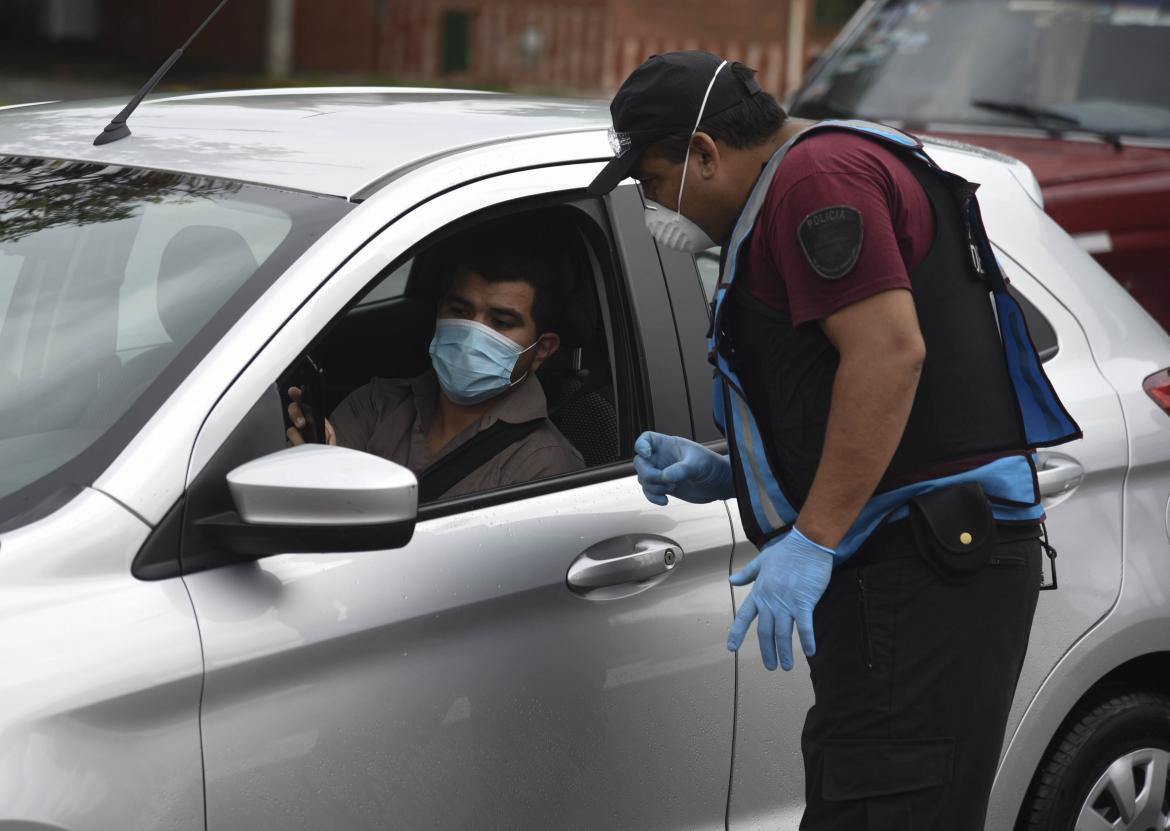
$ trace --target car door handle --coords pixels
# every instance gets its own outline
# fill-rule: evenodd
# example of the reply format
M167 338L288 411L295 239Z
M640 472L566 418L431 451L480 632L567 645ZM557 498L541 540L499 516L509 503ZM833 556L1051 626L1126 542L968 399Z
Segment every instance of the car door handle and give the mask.
M573 562L568 571L567 581L570 588L580 592L584 592L603 587L647 581L665 574L675 568L683 558L683 550L674 542L665 538L624 536L606 540L590 547Z
M1075 489L1083 480L1084 470L1080 463L1070 457L1057 453L1039 453L1037 459L1037 477L1041 496L1048 499L1054 499Z

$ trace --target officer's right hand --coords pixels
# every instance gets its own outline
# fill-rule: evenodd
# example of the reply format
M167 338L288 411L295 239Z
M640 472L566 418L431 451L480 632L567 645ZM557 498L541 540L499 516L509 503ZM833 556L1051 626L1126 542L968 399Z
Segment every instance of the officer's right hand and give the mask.
M303 394L300 387L289 387L288 394L291 401L286 410L293 425L285 432L290 445L295 446L305 444L305 439L300 430L306 426L306 418L305 411L308 407L301 403ZM329 420L325 418L325 435L326 443L330 445L337 445L335 432Z
M667 494L692 503L703 503L735 497L730 463L728 458L690 440L647 431L636 439L634 465L646 498L654 504L667 505Z

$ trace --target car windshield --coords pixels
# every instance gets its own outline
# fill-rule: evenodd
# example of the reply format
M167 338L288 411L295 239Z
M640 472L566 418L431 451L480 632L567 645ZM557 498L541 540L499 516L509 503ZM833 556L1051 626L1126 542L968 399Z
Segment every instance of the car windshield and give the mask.
M1034 126L1058 131L1080 129L1117 135L1170 137L1170 85L1165 77L1170 49L1170 0L1120 3L1095 0L889 0L876 9L815 74L794 102L793 113L815 118L849 116L917 124L947 123L998 126Z
M49 493L90 483L243 310L349 206L343 201L238 183L143 169L19 157L0 157L0 520L16 505L28 506Z

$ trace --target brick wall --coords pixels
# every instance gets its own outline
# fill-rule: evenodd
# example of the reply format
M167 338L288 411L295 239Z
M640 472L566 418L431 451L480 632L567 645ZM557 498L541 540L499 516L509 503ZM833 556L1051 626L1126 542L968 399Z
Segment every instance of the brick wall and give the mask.
M704 49L731 60L738 60L757 70L759 83L767 91L781 98L795 80L787 70L786 56L789 31L789 3L784 0L720 0L714 3L707 0L640 0L635 3L616 3L614 9L613 30L615 34L602 83L607 90L615 89L627 75L651 54L683 49ZM789 0L809 5L811 0Z
M296 69L312 71L337 72L375 72L376 64L378 33L377 3L373 0L299 0L294 8L293 64Z
M756 68L762 86L780 98L795 85L809 59L829 38L812 24L812 0L484 0L294 0L292 62L295 70L331 73L375 73L403 81L430 84L454 83L490 87L516 86L543 91L571 91L608 96L639 63L652 53L687 48L705 49ZM216 1L194 0L161 4L154 0L101 0L102 45L113 54L156 63L180 45ZM268 0L231 0L183 58L185 64L252 70L264 68ZM468 15L467 69L450 72L444 65L444 16ZM789 37L791 3L799 3L805 22L795 41ZM800 43L803 54L789 56L789 43Z
M160 63L185 41L216 5L210 0L159 3L155 0L100 0L101 47L112 54L146 63ZM244 70L259 70L264 64L264 38L267 16L267 0L230 0L184 55L183 62L186 67L191 65Z
M590 90L599 88L609 20L606 0L404 0L397 0L381 26L377 71L406 79L416 78L437 83L452 82L490 86L519 85L538 88ZM470 26L469 61L467 71L447 71L443 64L443 21L446 14L469 14Z
M445 80L482 85L516 85L609 95L647 55L675 49L700 48L746 63L758 71L762 86L780 97L795 84L817 43L805 44L805 54L792 61L788 60L789 3L782 0L645 0L463 0L398 0L381 22L376 70L390 76L440 83ZM471 14L473 39L469 70L461 73L445 73L442 66L442 18L447 11ZM810 17L812 0L792 0L801 3ZM539 48L530 40L535 32Z

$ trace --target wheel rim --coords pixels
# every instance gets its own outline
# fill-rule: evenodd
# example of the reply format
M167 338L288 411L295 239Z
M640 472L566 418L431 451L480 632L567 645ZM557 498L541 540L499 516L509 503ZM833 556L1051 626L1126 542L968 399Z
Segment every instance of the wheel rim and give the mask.
M1167 783L1170 772L1170 751L1157 748L1143 748L1128 753L1113 762L1092 787L1083 803L1076 822L1076 831L1164 831L1170 828L1170 788Z

